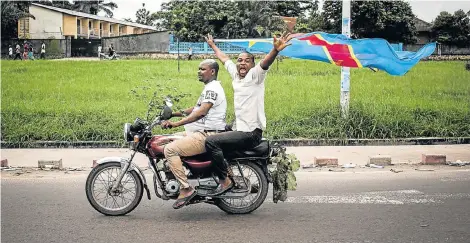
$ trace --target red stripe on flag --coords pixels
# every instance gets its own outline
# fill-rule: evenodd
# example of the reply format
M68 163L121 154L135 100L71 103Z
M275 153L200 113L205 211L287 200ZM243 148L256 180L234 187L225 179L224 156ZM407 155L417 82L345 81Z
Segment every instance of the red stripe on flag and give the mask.
M317 37L316 35L313 35L299 39L301 40L305 40L309 41L313 45L325 46L335 64L339 66L352 67L359 67L359 65L353 57L348 47L348 45L344 44L339 44L329 43L326 41Z

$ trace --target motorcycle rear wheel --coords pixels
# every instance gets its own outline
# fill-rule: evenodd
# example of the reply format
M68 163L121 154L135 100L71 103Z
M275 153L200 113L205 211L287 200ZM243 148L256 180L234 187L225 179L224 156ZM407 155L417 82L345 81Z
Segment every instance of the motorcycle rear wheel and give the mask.
M251 200L247 205L243 205L243 203L247 198L252 196L249 195L241 199L217 199L216 204L219 208L229 214L247 214L252 212L262 205L265 200L267 196L269 183L267 179L261 168L257 164L251 163L241 163L240 165L244 174L245 178L251 176L245 172L245 168L251 170L255 174L258 179L258 183L250 178L248 178L250 182L252 189L254 185L258 186L257 190L251 190L251 192L256 192L254 200ZM237 165L231 165L233 173L239 172ZM236 206L234 202L240 201L242 205Z
M121 166L120 162L111 162L96 166L90 173L88 176L85 187L87 199L94 209L105 215L112 216L119 216L127 214L134 210L137 207L141 200L143 195L143 183L138 174L134 171L128 171L122 180L117 192L111 192L110 190L114 182L121 170ZM126 185L131 182L136 186L133 188L125 188ZM124 199L124 194L131 194L131 199L127 200ZM105 197L104 201L99 202L100 197ZM113 207L118 206L121 201L124 205L120 207ZM106 179L106 175L111 178ZM96 191L96 189L101 189L101 191Z

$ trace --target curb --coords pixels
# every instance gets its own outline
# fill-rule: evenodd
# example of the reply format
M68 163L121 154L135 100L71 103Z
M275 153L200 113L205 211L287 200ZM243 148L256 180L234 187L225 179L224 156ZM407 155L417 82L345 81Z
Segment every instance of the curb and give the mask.
M421 156L421 161L417 163L412 163L415 165L421 165L440 166L444 165L455 166L463 166L470 165L470 161L466 162L463 162L459 160L455 161L448 161L446 154L426 154L422 153ZM339 159L336 157L314 157L314 162L311 164L300 166L304 169L314 168L321 167L329 167L352 168L356 168L358 165L350 163L348 164L343 164L339 163ZM398 165L398 164L392 163L392 157L387 155L376 155L372 156L369 156L369 161L365 166L361 166L361 168L369 167L372 168L380 168L382 169L386 167ZM399 163L400 164L404 163Z
M271 144L277 144L288 147L311 146L378 146L401 145L443 145L466 144L470 144L470 137L455 137L451 138L439 137L431 137L427 138L408 138L386 139L275 139L271 140ZM0 145L2 149L7 148L128 148L128 144L123 141L45 141L23 142L13 142L1 141Z

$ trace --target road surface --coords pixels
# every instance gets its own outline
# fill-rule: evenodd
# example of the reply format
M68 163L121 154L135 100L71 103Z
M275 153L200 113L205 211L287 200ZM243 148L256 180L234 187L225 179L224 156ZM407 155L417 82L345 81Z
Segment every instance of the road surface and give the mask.
M85 196L84 185L89 168L85 171L34 171L18 175L13 172L2 172L1 211L1 242L58 242L62 243L95 242L379 242L470 242L470 166L462 167L440 166L427 167L411 165L393 167L404 172L394 173L388 168L380 169L366 168L344 169L321 169L301 170L296 173L298 184L297 191L289 191L289 199L285 202L273 203L271 190L266 201L258 210L248 215L228 215L212 205L202 204L193 205L177 210L171 208L172 201L163 201L152 195L152 200L143 199L140 205L127 216L111 217L101 215L90 206ZM151 181L151 173L146 170L147 181Z

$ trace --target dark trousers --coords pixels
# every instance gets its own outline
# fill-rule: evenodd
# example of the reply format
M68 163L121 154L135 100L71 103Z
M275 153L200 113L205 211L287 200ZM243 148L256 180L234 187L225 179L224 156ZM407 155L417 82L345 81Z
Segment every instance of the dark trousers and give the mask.
M213 168L219 179L224 180L227 176L227 164L224 158L224 152L232 151L237 150L241 150L253 148L260 144L262 136L262 129L257 129L251 132L245 132L235 131L225 132L209 136L206 138L205 145L207 153L210 155L213 163Z

